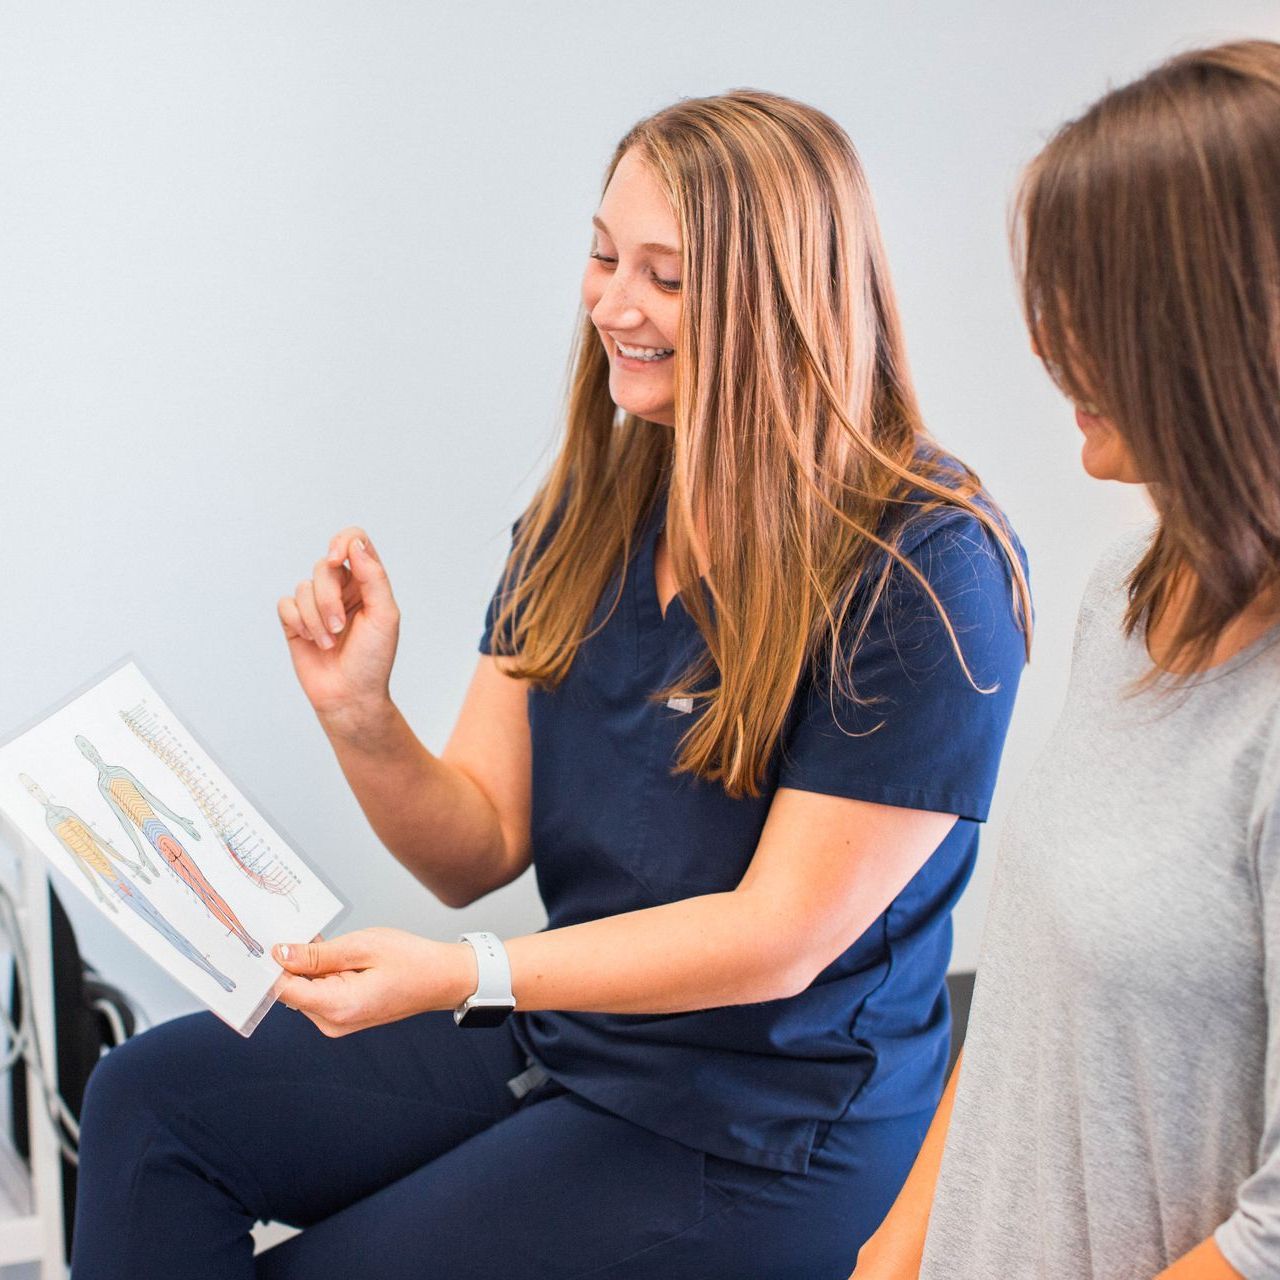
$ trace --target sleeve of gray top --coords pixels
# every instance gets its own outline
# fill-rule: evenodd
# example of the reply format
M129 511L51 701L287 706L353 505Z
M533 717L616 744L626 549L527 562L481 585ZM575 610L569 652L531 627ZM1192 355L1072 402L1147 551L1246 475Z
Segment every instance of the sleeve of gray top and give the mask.
M1256 878L1264 950L1263 967L1267 1013L1265 1069L1264 1126L1258 1149L1257 1168L1238 1188L1236 1210L1216 1231L1214 1237L1227 1262L1249 1280L1268 1280L1280 1275L1280 768L1276 768L1280 744L1274 735L1262 774L1263 786L1251 825Z

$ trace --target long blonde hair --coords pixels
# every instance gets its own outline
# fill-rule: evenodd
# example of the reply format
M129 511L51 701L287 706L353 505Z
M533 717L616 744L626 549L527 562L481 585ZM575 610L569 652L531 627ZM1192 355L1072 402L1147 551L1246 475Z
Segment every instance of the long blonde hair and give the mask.
M1014 587L1014 614L1030 638L1030 603L1021 564L1003 520L984 502L978 477L939 449L925 431L907 366L900 324L868 185L850 139L827 115L785 97L745 90L677 103L638 123L619 143L604 181L632 148L649 164L676 211L682 246L682 314L676 341L674 431L616 412L609 393L609 361L588 316L580 326L563 444L518 529L505 574L494 644L510 673L550 688L565 677L609 581L630 558L636 528L665 488L668 544L682 603L706 640L706 652L655 700L689 696L701 710L682 740L676 770L719 782L734 796L756 795L804 672L821 653L840 654L842 627L856 602L852 640L831 667L831 690L857 699L853 676L857 649L895 562L914 578L936 606L967 676L958 639L928 582L897 548L908 520L884 520L891 503L922 513L946 506L963 509L987 529L1006 557ZM699 558L708 565L705 596L698 577ZM695 511L705 520L705 544L695 526Z
M1060 129L1029 167L1019 192L1014 229L1027 320L1052 372L1076 401L1091 401L1115 424L1148 486L1159 516L1157 535L1130 578L1126 631L1143 630L1169 607L1183 584L1190 587L1161 662L1188 676L1205 663L1226 625L1280 577L1280 43L1247 41L1179 54L1137 81L1114 90ZM1153 666L1138 687L1184 683Z

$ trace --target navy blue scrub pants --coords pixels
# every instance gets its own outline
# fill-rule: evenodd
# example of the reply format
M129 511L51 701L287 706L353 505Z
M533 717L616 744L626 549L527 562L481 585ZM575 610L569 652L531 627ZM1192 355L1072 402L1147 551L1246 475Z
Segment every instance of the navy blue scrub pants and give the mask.
M661 1280L847 1280L858 1248L888 1210L927 1128L929 1112L895 1120L830 1126L804 1174L783 1174L707 1155L599 1109L550 1081L517 1100L506 1083L527 1065L509 1028L459 1031L448 1014L428 1014L335 1040L326 1039L302 1015L276 1006L248 1041L207 1013L164 1024L108 1053L93 1074L84 1105L72 1280ZM302 1233L254 1259L248 1229L260 1218L303 1227Z

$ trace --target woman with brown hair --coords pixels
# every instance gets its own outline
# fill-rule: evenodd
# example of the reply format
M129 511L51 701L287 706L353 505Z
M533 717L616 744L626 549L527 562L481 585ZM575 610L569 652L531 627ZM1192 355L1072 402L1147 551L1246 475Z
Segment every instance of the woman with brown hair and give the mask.
M582 284L585 313L562 450L520 521L459 721L439 757L414 737L387 691L400 619L383 564L363 530L345 529L279 612L298 676L371 823L391 851L448 905L464 906L535 866L549 927L504 944L488 933L444 943L381 928L282 950L284 1003L244 1042L206 1015L161 1028L109 1055L91 1083L84 1123L75 1268L88 1277L280 1278L579 1277L843 1277L905 1176L940 1091L949 1035L944 987L950 910L970 871L1027 645L1028 595L1017 542L971 472L933 442L920 420L868 189L850 140L826 115L781 97L745 92L680 103L642 122L621 141L609 170ZM255 1216L282 1219L307 1229L253 1264L245 1231Z
M1280 1275L1280 44L1252 41L1184 54L1105 98L1060 131L1029 167L1015 218L1025 306L1035 347L1076 409L1088 474L1149 487L1155 526L1119 543L1099 564L1083 599L1066 708L1042 759L1019 793L1003 836L966 1047L913 1172L888 1219L859 1257L857 1280L891 1277L1254 1280Z

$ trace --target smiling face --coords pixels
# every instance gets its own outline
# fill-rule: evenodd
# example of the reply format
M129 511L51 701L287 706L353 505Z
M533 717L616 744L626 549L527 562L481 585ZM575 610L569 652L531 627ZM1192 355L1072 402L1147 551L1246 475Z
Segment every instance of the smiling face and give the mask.
M1114 422L1105 416L1093 401L1078 398L1073 393L1059 365L1041 351L1039 342L1033 332L1031 344L1033 352L1040 358L1052 381L1073 405L1076 423L1083 437L1081 460L1084 471L1093 478L1135 484L1144 482L1133 452Z
M620 159L593 219L595 242L582 281L582 299L610 360L610 393L614 403L630 414L662 425L675 425L674 355L681 309L681 260L679 231L674 211L648 165L634 149Z

